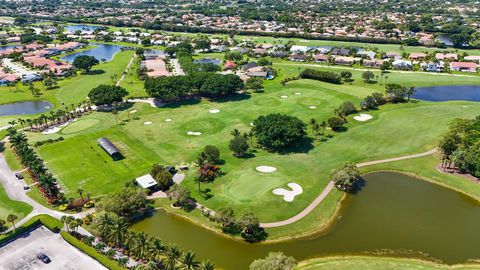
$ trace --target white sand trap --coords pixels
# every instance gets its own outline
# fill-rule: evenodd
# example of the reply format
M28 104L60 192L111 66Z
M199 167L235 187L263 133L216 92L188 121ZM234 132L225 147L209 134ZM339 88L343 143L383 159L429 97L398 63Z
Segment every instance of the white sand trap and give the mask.
M316 109L318 107L314 106L309 106L310 109Z
M199 136L203 133L199 132L195 132L189 131L188 130L187 135Z
M131 110L130 113L136 113L137 112L136 108L135 110Z
M300 92L296 92L293 94L297 95L301 95L301 93Z
M250 126L252 126L253 128L254 125L252 121L250 124Z
M288 98L288 96L286 95L282 95L281 98L284 99Z
M288 202L292 202L295 198L297 196L303 193L303 190L301 186L295 183L287 183L288 187L292 189L290 190L289 190L282 188L278 188L273 190L273 194L283 196L283 199Z
M149 121L146 122L144 122L144 125L151 125L153 123Z
M169 118L165 119L165 122L172 122L173 120Z
M267 173L271 173L276 171L277 169L277 168L270 166L260 166L256 167L256 170L260 172Z
M214 114L215 114L220 112L221 111L217 109L213 109L208 112Z
M367 121L373 118L371 115L367 114L361 114L357 116L352 117L356 120L358 121L362 121L361 122Z
M53 127L51 128L50 128L42 132L42 134L46 135L51 134L57 133L57 132L61 130L61 128L59 127Z

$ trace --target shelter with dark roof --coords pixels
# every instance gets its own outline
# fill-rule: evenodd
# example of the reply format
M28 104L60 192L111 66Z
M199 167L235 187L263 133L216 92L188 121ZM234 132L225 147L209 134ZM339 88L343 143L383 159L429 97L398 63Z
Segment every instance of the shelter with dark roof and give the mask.
M108 138L104 137L97 139L97 143L115 160L122 159L123 157L123 156L120 151Z

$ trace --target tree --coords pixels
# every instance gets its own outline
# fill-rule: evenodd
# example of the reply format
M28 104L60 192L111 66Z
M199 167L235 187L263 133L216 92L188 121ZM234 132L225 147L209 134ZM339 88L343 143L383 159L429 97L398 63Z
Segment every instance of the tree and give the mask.
M172 178L172 174L166 170L164 166L158 164L154 164L151 169L150 174L156 181L160 189L160 190L165 191L169 189L174 183Z
M233 152L235 157L241 157L248 151L249 147L247 140L245 137L246 136L242 136L239 134L235 134L229 143L229 149Z
M367 96L360 104L360 108L361 106L362 110L370 110L375 109L379 106L378 105L374 97L370 96Z
M224 59L226 60L230 60L235 62L240 61L241 61L243 57L241 53L237 51L227 51L224 55Z
M352 73L348 71L342 71L340 74L341 78L345 81L347 81L345 82L351 81L352 75Z
M386 102L386 98L385 100L384 94L376 92L371 94L374 99L376 104L381 105L385 104Z
M197 39L194 41L195 47L196 49L200 49L203 52L210 50L210 41L206 38L199 38L201 39Z
M191 270L198 269L199 265L199 263L195 258L195 253L191 251L187 251L183 256L180 261L183 267L182 269L187 270Z
M247 212L241 217L239 222L242 224L243 228L242 237L248 242L257 242L265 239L266 235L266 234L264 230L260 225L258 218L251 212Z
M348 163L343 166L342 168L336 169L332 171L330 176L332 181L334 181L336 187L341 190L347 192L351 192L355 190L355 186L357 182L361 177L358 167L354 164Z
M177 245L167 245L165 254L166 260L166 261L165 265L167 270L174 270L179 269L175 266L177 266L177 264L181 258L182 254L182 252Z
M77 191L77 192L80 196L82 201L83 201L83 196L84 190L82 188L78 188Z
M125 219L120 217L115 217L117 218L114 218L112 223L110 226L109 232L106 235L105 239L110 242L114 244L117 247L122 247L124 243L127 233L129 226Z
M321 71L313 69L307 68L300 73L300 77L304 79L310 79L322 81L336 84L340 84L341 82L341 76L333 72Z
M14 229L15 230L16 230L15 225L15 221L19 218L14 214L9 214L7 217L7 221L11 223Z
M386 87L386 93L387 97L390 101L394 103L403 102L405 101L406 93L406 88L405 88L400 85L396 84L387 84Z
M201 270L213 270L215 269L215 265L211 263L207 260L206 262L205 260L201 262L198 269Z
M201 182L213 182L215 178L221 175L221 171L220 167L212 164L206 163L201 166L200 167L198 171L198 180Z
M261 116L254 120L252 130L256 137L259 144L271 150L275 150L276 151L289 146L293 146L299 143L307 137L306 126L301 120L295 117L281 114L268 114L270 115Z
M272 64L273 63L268 60L269 59L264 58L260 58L257 62L258 65L261 66L271 66Z
M167 191L167 195L169 199L170 200L174 200L174 206L178 206L182 207L186 206L189 202L191 197L190 191L185 188L182 186L175 184Z
M246 88L249 89L253 89L255 91L261 91L259 90L263 89L263 80L259 78L252 77L248 79L247 78L246 84Z
M365 82L370 82L374 77L375 79L375 76L373 72L371 71L364 71L362 74L362 78L363 78Z
M416 93L416 89L413 87L409 87L405 89L404 90L407 96L407 100L410 101L411 97Z
M329 118L327 121L329 127L334 131L340 131L345 123L345 120L341 117L336 116Z
M380 67L380 69L382 72L383 73L392 68L392 65L390 61L384 61Z
M355 106L352 102L348 101L345 101L335 110L337 115L341 117L344 117L356 112L356 110Z
M120 190L111 194L107 197L103 198L100 202L96 204L96 208L97 212L103 211L113 213L119 216L124 218L129 221L143 215L149 211L151 207L147 198L147 193L145 190L132 187L127 187L122 190Z
M220 151L216 146L210 145L206 145L208 146L205 146L203 151L206 161L211 164L219 164L220 162Z
M244 89L244 84L238 75L230 74L225 75L219 74L214 74L207 78L199 90L199 93L205 96L210 97L215 97L231 95L235 94L238 91Z
M82 55L75 57L75 58L73 62L73 66L78 69L80 69L84 71L84 73L88 73L92 67L98 64L100 62L95 57L86 55Z
M186 96L191 90L193 86L191 80L191 76L174 76L170 77L147 78L145 82L144 87L148 95L155 98L165 101L177 100L178 99Z
M0 234L3 234L8 228L6 224L6 221L2 219L0 219Z
M281 252L270 252L265 259L258 259L253 262L250 266L249 270L292 270L297 266L297 261L293 257L289 257L285 255Z
M233 234L237 234L241 229L241 224L239 224L232 208L228 207L224 208L220 208L216 214L215 217L216 222L220 223L222 231L226 233Z
M111 85L106 85L102 84L92 89L89 93L88 96L91 102L98 106L99 105L110 105L116 102L123 102L123 98L127 96L128 92L123 87Z

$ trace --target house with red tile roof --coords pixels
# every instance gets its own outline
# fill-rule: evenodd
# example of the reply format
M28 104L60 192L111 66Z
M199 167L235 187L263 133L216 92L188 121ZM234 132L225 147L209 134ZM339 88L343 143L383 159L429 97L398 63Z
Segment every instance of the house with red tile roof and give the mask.
M450 65L450 69L455 71L468 72L476 72L477 68L477 64L472 62L451 62Z

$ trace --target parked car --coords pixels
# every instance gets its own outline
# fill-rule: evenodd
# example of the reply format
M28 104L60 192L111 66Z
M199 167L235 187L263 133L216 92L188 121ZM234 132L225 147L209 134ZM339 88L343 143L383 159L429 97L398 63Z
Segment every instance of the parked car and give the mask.
M176 174L177 171L174 166L166 166L165 169L166 171L173 175Z
M20 180L23 179L24 179L24 178L21 173L17 172L18 173L15 173L16 178Z
M23 186L24 191L25 190L29 190L30 189L29 186Z
M42 253L38 253L37 256L38 260L39 259L46 264L50 263L51 261L51 260L46 254Z

